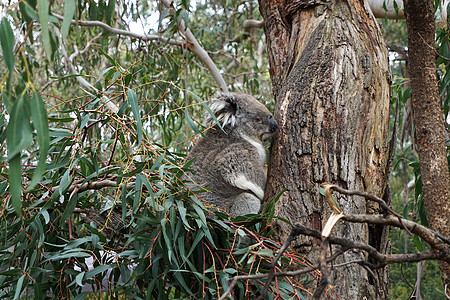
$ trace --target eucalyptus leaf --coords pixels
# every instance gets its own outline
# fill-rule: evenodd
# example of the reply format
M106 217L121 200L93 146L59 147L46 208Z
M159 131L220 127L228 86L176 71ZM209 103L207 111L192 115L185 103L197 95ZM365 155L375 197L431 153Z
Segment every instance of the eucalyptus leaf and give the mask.
M76 1L74 0L65 0L64 3L64 17L61 29L61 34L63 39L65 39L68 33L70 25L76 9Z
M49 13L48 15L49 7L49 0L37 0L38 8L39 21L41 25L41 32L43 45L47 55L48 60L51 60L52 52L51 53L49 29L48 23L49 21Z
M31 101L31 114L33 122L34 127L37 132L37 137L39 144L39 161L34 173L33 178L26 191L30 191L40 180L45 171L47 154L49 147L49 133L47 115L46 109L41 97L37 92L34 92Z
M0 41L3 53L3 59L5 62L10 74L11 75L14 69L15 59L13 49L14 51L14 35L11 27L7 18L3 16L0 26Z
M128 92L128 98L129 102L133 115L133 116L136 121L137 127L137 131L138 143L137 147L139 147L142 141L143 134L142 129L142 123L140 115L137 97L135 92L133 89L129 89Z

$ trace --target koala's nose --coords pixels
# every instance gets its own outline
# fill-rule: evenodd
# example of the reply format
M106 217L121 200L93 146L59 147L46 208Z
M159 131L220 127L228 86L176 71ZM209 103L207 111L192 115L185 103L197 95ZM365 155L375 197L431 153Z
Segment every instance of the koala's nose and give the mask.
M269 127L271 132L275 132L278 128L278 125L276 121L271 117L269 121L270 123L270 127Z

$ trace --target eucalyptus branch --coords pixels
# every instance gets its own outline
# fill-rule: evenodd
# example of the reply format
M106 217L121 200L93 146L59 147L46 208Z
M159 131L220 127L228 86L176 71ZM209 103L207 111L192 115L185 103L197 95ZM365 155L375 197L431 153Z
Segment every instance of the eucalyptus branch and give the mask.
M330 244L335 244L343 246L347 248L364 250L374 259L379 263L376 267L382 267L387 264L409 262L417 262L425 260L442 260L450 263L450 248L445 246L445 244L441 242L435 237L432 238L438 243L432 243L443 247L433 247L433 244L431 250L419 253L407 254L394 254L386 255L377 251L377 249L367 244L360 242L356 242L352 240L331 235L328 238ZM363 223L386 225L390 225L401 228L402 227L396 218L392 216L388 216L384 222L379 218L376 218L376 222L371 222L370 218L363 221L358 216L352 220L358 219ZM314 237L318 239L322 239L321 232L305 227L297 223L296 225L298 234ZM418 235L425 240L425 239L422 235L415 233ZM362 215L366 217L371 217L371 215ZM348 216L343 219L349 221ZM423 226L422 226L430 232L431 230ZM378 215L378 217L382 217L384 216Z
M185 37L187 44L187 48L199 58L206 66L215 80L219 87L223 92L228 92L227 86L221 74L217 67L203 47L199 44L197 40L188 27L187 29L185 23L181 18L178 21L178 28L183 36ZM171 9L173 14L175 10L173 6L173 2L169 0L161 0L161 3L167 8Z
M169 39L159 35L144 35L125 30L110 27L110 26L102 22L98 21L93 21L71 20L71 24L87 27L98 27L102 28L111 33L119 35L127 36L145 41L157 41L169 44L178 46L182 46L183 44L182 42L171 39ZM65 18L55 13L52 13L53 16L62 21Z
M178 24L179 30L183 33L186 40L188 49L203 61L222 91L227 92L228 90L227 86L220 73L217 67L208 54L200 44L192 33L189 28L186 28L183 20L180 20ZM80 26L93 27L99 27L104 29L109 32L114 34L127 36L143 40L144 41L158 41L178 46L183 46L182 42L166 38L159 35L144 35L120 29L110 27L109 25L99 21L90 21L72 20L70 24L75 24ZM173 9L172 2L165 0L161 0L161 1L165 7ZM60 20L64 20L64 17L54 13L52 13L53 16ZM256 26L255 24L251 23L247 26Z
M74 49L75 49L74 53L71 54L68 59L72 63L76 56L81 55L82 55L93 45L94 41L101 37L102 33L99 33L98 35L93 38L89 41L88 42L83 50L79 51L76 45L74 45Z
M263 28L264 26L264 20L263 20L247 19L249 20L244 20L243 25L245 31L248 31L253 28Z
M380 225L387 225L397 227L401 229L406 229L412 233L416 234L429 244L433 248L440 250L447 248L446 244L450 246L450 240L433 230L429 228L412 221L401 218L400 219L391 215L386 216L384 215L370 215L362 214L360 215L346 215L343 219L350 222L359 223L364 223Z
M69 187L66 191L66 192L71 193L79 193L83 192L87 190L96 190L101 189L107 187L117 187L117 181L116 183L117 176L115 175L111 175L106 178L101 180L89 182L85 182L84 183L85 179L81 179L77 180L72 184ZM55 186L51 188L52 192L56 191L59 187L60 186Z

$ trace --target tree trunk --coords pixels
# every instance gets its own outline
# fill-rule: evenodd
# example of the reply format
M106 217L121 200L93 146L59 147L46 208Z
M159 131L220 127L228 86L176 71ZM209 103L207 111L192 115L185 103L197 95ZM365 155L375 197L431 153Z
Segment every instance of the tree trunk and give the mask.
M326 5L318 4L313 0L260 0L260 9L265 21L265 30L273 89L276 104L274 114L281 128L273 141L266 193L268 199L287 189L276 204L276 215L320 231L331 210L319 192L321 182L335 183L345 188L360 190L382 197L386 189L388 153L388 132L390 77L386 48L378 26L367 4L359 0L343 0L329 1ZM342 299L387 299L387 269L382 270L373 277L356 264L333 270L329 280ZM387 251L387 230L360 224L341 224L334 228L334 233L357 241L369 242L380 251ZM372 213L378 210L376 206L360 197L350 197L338 196L338 200L344 213ZM300 252L308 252L311 259L315 260L316 242L310 239L299 237L292 246ZM343 255L343 261L365 259L367 255L357 250ZM278 227L282 239L290 232L290 226L280 222Z
M413 114L416 127L415 132L415 144L419 158L421 173L423 194L429 226L446 237L450 237L450 177L446 152L444 123L436 76L435 55L435 26L433 0L407 0L405 4L405 9L408 32L408 63L411 85ZM450 287L450 265L440 261L441 274L444 284Z

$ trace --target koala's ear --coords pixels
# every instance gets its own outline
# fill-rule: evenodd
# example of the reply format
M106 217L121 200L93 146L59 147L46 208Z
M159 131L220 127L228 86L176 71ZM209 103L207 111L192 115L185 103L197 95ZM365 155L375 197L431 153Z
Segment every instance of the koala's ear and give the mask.
M236 95L231 93L222 93L217 95L217 99L210 106L212 112L217 120L223 128L229 125L234 128L236 121L236 114L238 110L238 106L237 99ZM215 123L214 119L208 112L205 119L206 124L211 126Z

